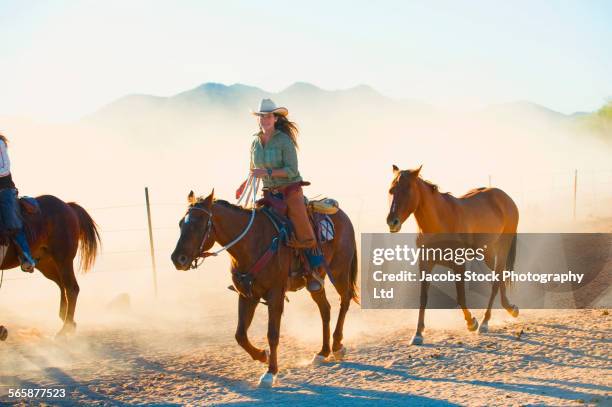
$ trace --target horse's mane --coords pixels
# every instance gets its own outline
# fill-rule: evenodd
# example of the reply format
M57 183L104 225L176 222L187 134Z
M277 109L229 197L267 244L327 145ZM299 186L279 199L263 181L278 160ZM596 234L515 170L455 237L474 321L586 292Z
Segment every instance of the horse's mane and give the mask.
M437 192L443 195L453 196L453 194L449 192L441 192L438 185L429 180L427 180L419 176L419 179L427 186L433 191L431 192Z
M460 197L463 198L467 198L472 196L486 189L486 187L480 187L470 190Z
M452 193L448 192L442 192L439 190L439 186L433 182L424 178L419 175L418 175L417 179L421 181L427 186L429 187L432 192L437 192L443 195L451 195L452 197ZM402 171L402 173L410 173L413 171L409 170L404 170L406 171ZM397 178L393 183L398 182Z
M439 186L431 181L425 179L421 177L418 178L423 181L426 185L433 189L433 191L435 191L439 192Z
M422 181L435 192L439 192L440 194L454 197L454 195L450 192L440 192L439 190L439 186L436 184L430 181L420 177L418 178ZM464 198L469 197L487 188L485 187L479 187L471 190L460 196L460 198Z
M218 204L229 209L231 209L235 211L243 213L246 212L251 212L251 208L245 208L241 206L234 204L231 203L226 200L220 199L214 199L212 204ZM200 198L197 202L201 202Z

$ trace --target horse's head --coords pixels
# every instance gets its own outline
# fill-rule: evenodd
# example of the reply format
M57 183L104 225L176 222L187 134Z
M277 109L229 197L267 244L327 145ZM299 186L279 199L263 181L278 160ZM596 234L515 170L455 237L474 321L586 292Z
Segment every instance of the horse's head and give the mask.
M413 170L401 170L395 165L393 165L393 172L394 176L389 190L390 208L387 218L387 223L391 233L399 232L403 223L416 209L419 203L419 193L416 182L418 178L422 166Z
M214 244L214 234L212 222L212 205L214 197L214 189L210 195L205 198L197 198L192 190L189 194L188 199L189 206L186 213L181 219L179 223L180 231L180 236L175 249L171 256L172 262L177 270L188 270L194 262L200 257L202 253L210 249Z

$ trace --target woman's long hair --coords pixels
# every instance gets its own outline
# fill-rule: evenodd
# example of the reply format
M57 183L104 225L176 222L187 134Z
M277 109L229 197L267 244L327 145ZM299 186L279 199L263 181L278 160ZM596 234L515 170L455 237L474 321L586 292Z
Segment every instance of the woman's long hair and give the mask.
M289 136L296 148L298 148L297 138L299 131L296 123L288 120L285 116L279 115L275 115L277 119L275 123L275 129L279 130L285 133Z

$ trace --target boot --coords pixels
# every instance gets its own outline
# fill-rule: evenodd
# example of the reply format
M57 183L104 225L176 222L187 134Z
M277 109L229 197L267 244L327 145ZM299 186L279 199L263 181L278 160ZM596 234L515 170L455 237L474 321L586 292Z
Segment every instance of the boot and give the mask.
M284 198L287 205L288 212L287 213L293 225L296 238L289 241L288 245L295 248L313 248L316 244L315 235L305 206L303 193L301 187Z
M22 228L15 236L14 240L21 250L21 254L20 258L21 262L21 267L22 271L32 273L36 265L36 261L32 257L25 233Z
M310 274L306 277L306 281L307 281L306 287L309 292L314 293L321 291L324 285L324 281L316 270L312 270Z
M319 273L318 270L322 265L324 261L324 257L323 254L319 253L317 249L311 249L304 252L308 260L310 267L310 273L306 277L307 283L306 287L309 292L318 292L323 288L324 282Z

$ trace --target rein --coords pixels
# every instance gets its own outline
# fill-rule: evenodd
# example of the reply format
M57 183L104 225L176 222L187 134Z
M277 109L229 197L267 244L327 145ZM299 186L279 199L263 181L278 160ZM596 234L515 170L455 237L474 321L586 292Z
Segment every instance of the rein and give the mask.
M228 249L242 239L250 229L253 223L256 212L256 197L259 185L259 180L253 177L249 177L247 181L250 183L238 199L238 204L247 195L247 202L252 197L252 213L248 224L244 230L232 241L221 248L213 252L204 252L204 246L209 237L214 226L212 220L212 208L210 209L194 206L189 209L188 213L192 210L198 210L202 211L208 215L208 219L200 246L199 251L200 254L192 260L191 269L195 269L201 265L206 257L212 256L216 256L223 251ZM232 273L237 282L236 286L230 286L229 288L248 298L253 298L252 289L256 275L264 269L278 251L282 240L287 238L287 230L284 226L278 229L279 234L273 238L271 244L261 257L244 273L232 268Z
M220 253L228 249L234 245L244 237L250 229L254 220L256 212L256 198L259 185L259 179L249 176L248 180L250 182L246 190L242 194L238 200L238 204L245 195L250 197L252 193L252 207L251 216L248 224L241 234L239 235L229 243L214 252L204 252L204 246L213 228L212 217L213 215L211 210L195 206L193 206L188 210L190 211L194 209L205 212L208 216L208 220L199 250L199 255L194 258L191 267L193 269L199 267L203 262L206 257L212 256L216 256Z

